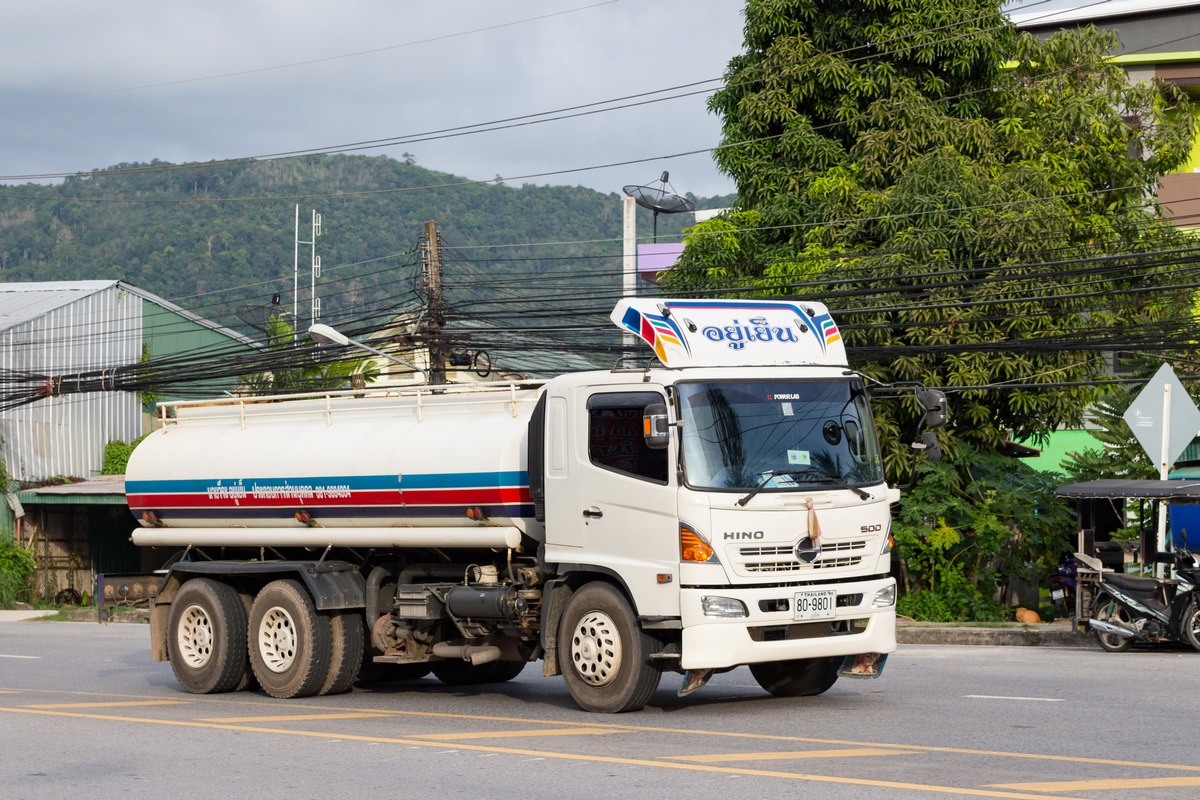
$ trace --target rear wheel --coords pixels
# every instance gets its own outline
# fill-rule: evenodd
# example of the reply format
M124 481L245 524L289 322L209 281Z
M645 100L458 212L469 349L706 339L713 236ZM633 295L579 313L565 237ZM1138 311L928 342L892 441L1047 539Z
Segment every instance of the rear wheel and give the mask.
M313 696L322 689L330 673L332 654L332 636L329 618L316 612L310 597L298 583L292 580L278 580L266 585L254 600L249 623L250 659L254 674L263 690L269 695L280 698Z
M336 611L328 615L331 632L331 657L329 671L324 684L317 694L323 695L343 693L351 689L360 671L363 659L364 645L364 631L361 614L355 611Z
M1181 625L1181 632L1184 639L1193 649L1200 650L1200 606L1194 600L1187 608L1184 614Z
M1108 594L1102 594L1097 598L1093 618L1099 621L1130 627L1132 622L1132 616L1128 609ZM1126 637L1102 631L1097 629L1096 634L1100 646L1108 652L1123 652L1129 650L1133 643L1133 637Z
M750 671L761 687L773 695L783 697L794 697L819 695L831 688L837 680L842 657L801 659L787 661L750 664Z
M638 710L646 704L661 680L661 668L649 661L655 647L655 641L641 629L627 600L615 587L604 583L590 583L575 592L565 610L558 633L558 650L561 672L573 698L584 710L609 713Z
M168 623L168 655L173 672L183 688L192 693L218 693L236 690L242 682L246 671L246 634L247 618L238 593L227 585L208 578L195 578L184 583L173 598Z

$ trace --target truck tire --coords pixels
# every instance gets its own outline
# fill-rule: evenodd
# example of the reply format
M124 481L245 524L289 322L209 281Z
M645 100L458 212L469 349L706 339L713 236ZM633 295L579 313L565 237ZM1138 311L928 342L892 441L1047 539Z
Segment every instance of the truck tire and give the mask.
M199 694L235 691L243 681L247 668L246 637L247 617L238 594L232 587L209 578L196 578L183 583L173 599L169 616L167 641L169 660L177 680L186 691Z
M332 654L332 632L329 618L317 613L307 592L295 580L277 580L264 587L255 599L249 621L249 640L250 660L255 677L265 693L278 698L311 697L322 689L330 673Z
M364 631L361 613L355 610L334 611L328 615L331 632L331 656L329 673L318 695L342 694L351 689L359 673L363 661L364 643Z
M815 696L823 693L833 686L837 679L843 657L830 657L750 664L750 671L761 687L773 695L783 697Z
M613 713L639 710L647 703L659 684L662 670L648 659L655 649L655 641L641 629L628 602L618 590L609 584L593 582L576 591L565 609L557 635L560 668L570 694L579 706L587 711Z
M478 665L473 665L467 662L449 660L432 663L432 672L443 684L454 686L499 683L510 681L522 672L527 662L509 661L496 661Z

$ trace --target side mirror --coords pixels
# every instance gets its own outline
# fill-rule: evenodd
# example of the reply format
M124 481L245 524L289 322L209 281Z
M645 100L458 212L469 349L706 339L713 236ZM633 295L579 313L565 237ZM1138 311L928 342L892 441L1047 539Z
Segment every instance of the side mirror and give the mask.
M929 429L935 429L945 425L948 418L948 411L946 405L946 398L944 392L935 389L919 388L916 394L918 402L925 411L925 427Z
M643 432L645 444L648 448L658 450L667 448L669 441L669 434L667 408L665 404L659 403L646 405L643 411Z

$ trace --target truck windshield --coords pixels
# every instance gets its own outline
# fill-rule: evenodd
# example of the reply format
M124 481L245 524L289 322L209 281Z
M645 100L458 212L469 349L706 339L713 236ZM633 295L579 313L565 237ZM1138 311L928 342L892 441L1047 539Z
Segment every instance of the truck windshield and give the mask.
M686 483L695 488L741 491L758 488L765 491L820 487L873 485L883 480L880 452L864 389L860 382L845 380L779 380L775 381L687 383L678 385Z

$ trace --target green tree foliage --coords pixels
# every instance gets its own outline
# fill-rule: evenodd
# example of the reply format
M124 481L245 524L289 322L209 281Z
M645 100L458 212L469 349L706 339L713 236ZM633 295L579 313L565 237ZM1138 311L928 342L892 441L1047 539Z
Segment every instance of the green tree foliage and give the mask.
M410 153L403 160L353 155L318 156L258 162L175 164L160 162L122 164L54 185L0 186L0 281L120 279L257 338L233 313L242 305L265 306L273 293L281 293L289 310L293 285L295 204L300 202L301 240L310 240L310 208L324 217L316 248L324 267L318 285L325 319L352 317L410 302L419 259L414 248L426 220L436 220L447 247L444 286L452 309L495 294L497 279L505 289L531 284L550 291L562 281L575 286L586 275L601 295L618 293L620 285L621 202L618 195L575 186L477 184L458 176L421 168ZM664 215L658 224L661 240L679 236L685 215ZM692 198L700 208L726 207L731 198ZM301 306L306 302L307 252L301 248ZM638 209L639 229L650 230L650 211ZM547 241L572 243L549 249L536 245Z
M928 385L974 387L953 395L954 434L971 447L988 448L1012 437L1038 440L1060 425L1078 423L1093 391L1061 385L1093 379L1104 367L1095 332L1153 322L1182 313L1178 304L1158 302L1143 291L1167 280L1168 270L1136 256L1181 245L1181 234L1144 207L1158 173L1182 162L1194 135L1186 98L1166 86L1128 83L1121 68L1105 58L1116 39L1091 29L1060 33L1043 42L1012 32L995 2L752 0L747 4L746 51L730 63L726 87L713 96L710 107L722 116L724 145L717 162L739 182L736 213L694 227L675 285L697 291L736 286L762 294L813 297L832 305L856 366L882 381L919 381ZM889 473L901 475L916 411L913 406L880 408ZM989 388L1008 382L1054 385L1046 390ZM1104 269L1083 276L1079 269L1108 254Z
M1069 551L1075 518L1065 502L1053 495L1059 483L1053 475L1043 474L999 454L962 454L956 459L925 467L922 477L902 506L893 528L902 573L899 612L920 620L936 621L1008 619L1010 614L1005 600L1013 580L1042 585L1050 572Z
M855 367L884 382L959 388L950 394L952 425L938 434L948 455L904 500L894 531L905 576L901 610L925 619L992 618L1005 613L995 598L1010 580L1042 578L1069 544L1072 520L1048 483L1012 461L995 462L994 449L1009 437L1039 441L1058 426L1077 424L1096 393L1085 384L1102 374L1107 331L1151 330L1154 323L1186 323L1186 306L1152 291L1169 282L1169 268L1151 256L1184 245L1183 236L1146 204L1159 174L1182 163L1191 147L1194 123L1185 97L1168 86L1132 83L1107 56L1116 38L1090 29L1062 32L1042 42L1013 31L994 0L747 0L745 51L730 62L725 85L709 102L724 126L718 165L736 179L740 197L732 213L693 227L673 289L819 299L832 307ZM919 414L915 402L875 404L888 472L894 479L906 475Z
M318 364L304 364L240 377L241 391L251 395L266 395L296 392L328 390L343 388L348 384L352 375L360 374L365 382L373 382L379 375L374 360L348 359L334 362ZM282 351L294 348L295 330L287 321L277 316L271 316L267 322L268 347L272 350Z
M32 578L36 570L36 563L32 551L27 548L19 546L6 532L0 532L0 608L13 608L17 602L30 602L33 592Z

